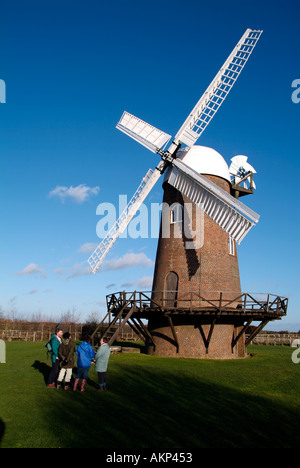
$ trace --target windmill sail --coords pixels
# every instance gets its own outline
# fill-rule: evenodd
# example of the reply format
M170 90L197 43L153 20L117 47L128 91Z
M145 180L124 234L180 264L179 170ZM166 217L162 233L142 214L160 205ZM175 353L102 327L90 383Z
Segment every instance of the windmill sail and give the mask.
M170 162L173 166L168 182L199 206L204 207L204 211L239 244L250 228L258 221L259 216L240 202L211 182L191 169L182 162L177 160L173 156L181 143L192 147L203 132L225 99L241 72L261 35L262 31L247 29L243 36L177 133L167 151L164 149L169 141L171 136L127 112L124 112L116 127L118 129L143 145L153 152L161 154L162 160L154 171L149 170L132 199L118 220L90 257L88 261L94 274L115 241L124 230L166 167Z
M88 261L93 273L96 273L108 252L121 233L123 232L157 181L161 175L160 171L162 163L154 170L149 169L135 193L117 221L115 223L89 258Z
M247 29L237 45L227 59L224 64L189 115L176 135L174 141L177 143L181 142L189 146L194 145L197 140L205 129L218 110L232 88L244 67L263 31Z
M259 215L238 200L233 197L208 179L195 171L179 160L173 160L174 166L170 172L168 183L182 193L201 209L231 237L239 244L254 224L258 222Z
M116 127L118 129L129 136L137 141L155 153L164 146L170 140L171 136L142 120L132 115L127 112L124 112L121 118Z

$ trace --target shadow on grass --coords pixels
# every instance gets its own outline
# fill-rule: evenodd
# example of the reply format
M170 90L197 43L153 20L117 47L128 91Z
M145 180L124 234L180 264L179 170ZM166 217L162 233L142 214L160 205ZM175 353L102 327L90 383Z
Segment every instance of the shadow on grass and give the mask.
M0 420L0 444L1 446L1 441L4 435L5 431L5 424L1 418Z
M47 381L51 368L52 367L43 362L36 360L32 365L33 368L37 370L43 375L45 384L46 386L47 382Z
M295 448L299 446L299 437L298 433L300 410L293 411L284 405L265 397L258 397L220 385L207 382L199 376L181 375L157 368L119 363L114 363L112 371L108 373L108 391L99 393L94 390L96 374L91 372L92 386L84 393L61 393L59 399L55 399L55 405L44 410L51 432L59 434L57 445L64 448L150 448L154 449L165 448L244 448L248 447L269 448Z
M46 363L36 360L32 365L32 367L40 372L43 376L45 385L47 385L48 378L51 368L52 367L46 364ZM92 380L88 377L87 381L87 385L91 387L97 388L97 384ZM75 367L73 369L72 381L70 382L73 382L75 378L79 368Z

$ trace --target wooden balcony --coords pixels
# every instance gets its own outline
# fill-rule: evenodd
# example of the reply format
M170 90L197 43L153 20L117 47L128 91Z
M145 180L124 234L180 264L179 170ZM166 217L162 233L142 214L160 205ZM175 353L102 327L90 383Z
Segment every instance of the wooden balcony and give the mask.
M244 335L253 321L261 322L246 340L247 345L269 321L279 319L287 314L288 298L270 294L222 292L170 291L136 291L130 292L122 291L107 296L107 313L99 326L94 333L95 334L103 323L108 323L102 336L107 336L111 345L127 323L143 340L149 340L154 343L153 338L143 320L148 320L153 316L166 318L172 330L176 342L177 338L173 320L176 316L197 317L201 322L201 317L211 320L210 337L217 320L221 317L230 321L238 319L242 326L240 332L233 340L232 346L236 345L241 336Z

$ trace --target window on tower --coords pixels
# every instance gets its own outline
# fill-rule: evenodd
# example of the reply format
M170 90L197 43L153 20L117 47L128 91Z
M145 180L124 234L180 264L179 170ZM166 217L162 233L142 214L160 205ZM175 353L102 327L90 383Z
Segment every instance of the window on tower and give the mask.
M182 205L178 203L174 204L170 212L170 216L171 218L170 220L171 224L172 224L184 221L183 220L182 211Z
M233 238L229 236L228 238L229 252L230 255L234 255L235 253L235 244Z

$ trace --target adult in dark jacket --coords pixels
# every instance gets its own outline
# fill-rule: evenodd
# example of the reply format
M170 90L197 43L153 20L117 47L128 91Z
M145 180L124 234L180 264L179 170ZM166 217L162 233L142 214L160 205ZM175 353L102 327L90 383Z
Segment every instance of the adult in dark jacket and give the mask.
M71 340L71 336L69 332L64 333L62 338L62 342L58 350L58 355L61 361L61 369L58 378L57 384L57 388L61 388L60 387L64 378L65 378L65 383L64 390L68 390L72 375L72 371L74 366L74 344Z
M95 353L91 344L91 336L86 336L83 342L79 344L76 350L77 360L78 371L76 376L74 385L73 390L76 391L78 384L79 380L82 379L81 388L81 392L83 392L88 377L88 373L91 366L92 359L95 357Z
M52 367L48 378L47 387L50 388L55 388L55 383L57 379L60 369L60 362L58 354L58 350L61 343L61 340L63 333L62 329L58 328L55 332L56 333L51 336L50 342L51 346L51 355Z

